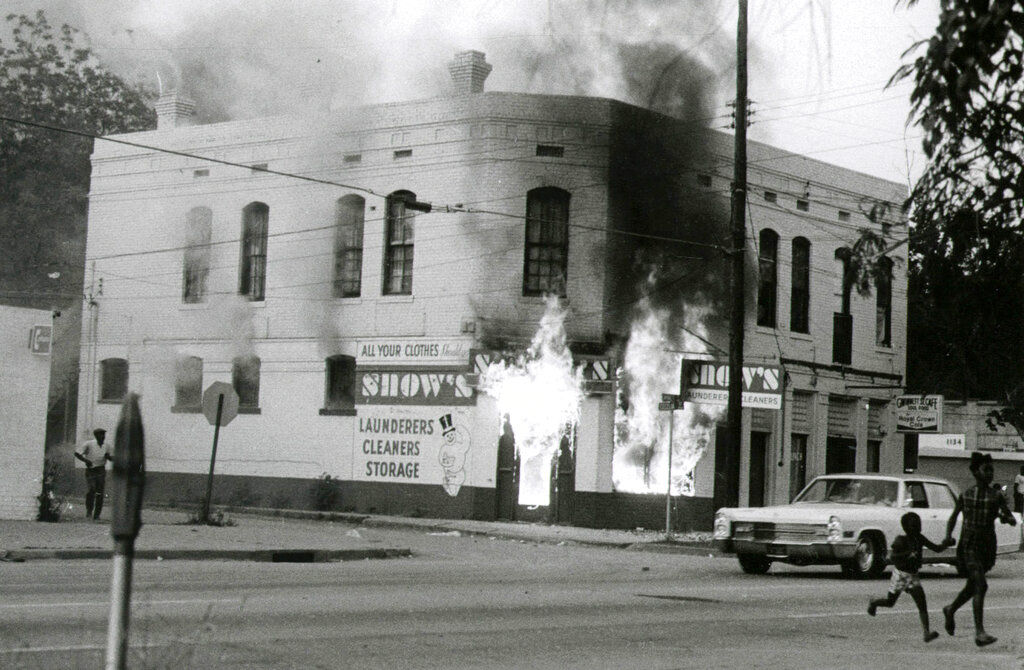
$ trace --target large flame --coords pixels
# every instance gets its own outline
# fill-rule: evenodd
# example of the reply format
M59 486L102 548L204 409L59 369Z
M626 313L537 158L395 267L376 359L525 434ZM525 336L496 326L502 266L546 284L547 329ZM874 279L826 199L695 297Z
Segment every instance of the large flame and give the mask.
M640 306L640 316L634 320L623 358L615 417L613 465L613 483L616 490L634 493L664 493L669 490L667 459L671 419L672 495L695 495L693 472L698 462L706 451L714 424L724 408L688 403L674 412L657 410L662 394L679 394L682 350L694 355L705 352L703 318L707 309L689 305L684 313L686 330L673 334L667 333L668 311L653 308L645 299Z
M479 389L495 398L500 414L509 416L520 458L520 482L519 505L548 505L550 496L550 464L562 437L578 421L582 394L581 372L573 367L573 359L568 347L564 323L566 315L557 298L549 298L538 328L527 351L511 364L500 362L492 364L481 374Z

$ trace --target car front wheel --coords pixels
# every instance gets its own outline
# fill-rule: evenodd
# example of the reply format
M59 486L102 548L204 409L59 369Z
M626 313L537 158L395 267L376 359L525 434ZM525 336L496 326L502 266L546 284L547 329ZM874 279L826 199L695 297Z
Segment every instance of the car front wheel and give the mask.
M880 577L884 569L885 562L881 543L872 536L861 536L855 549L853 558L842 566L843 573L846 577L863 579Z
M737 555L740 566L744 573L749 574L763 575L767 573L771 564L771 560L759 555L741 553Z

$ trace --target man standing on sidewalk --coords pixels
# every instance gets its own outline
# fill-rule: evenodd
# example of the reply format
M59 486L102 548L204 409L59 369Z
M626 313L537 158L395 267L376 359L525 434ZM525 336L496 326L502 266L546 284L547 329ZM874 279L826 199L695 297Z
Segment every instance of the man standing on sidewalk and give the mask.
M98 428L93 431L94 439L85 441L75 452L75 457L86 465L86 481L87 489L85 501L87 518L99 519L103 504L105 483L106 461L112 459L109 446L104 444L106 430Z

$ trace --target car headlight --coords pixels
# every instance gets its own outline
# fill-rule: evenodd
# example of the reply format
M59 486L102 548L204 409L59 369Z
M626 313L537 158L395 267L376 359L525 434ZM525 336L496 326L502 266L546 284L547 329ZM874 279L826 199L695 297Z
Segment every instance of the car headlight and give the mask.
M842 526L839 518L831 515L826 526L827 532L827 540L831 542L838 542L842 537Z
M718 512L715 517L714 522L713 539L728 539L730 532L730 523L725 514Z

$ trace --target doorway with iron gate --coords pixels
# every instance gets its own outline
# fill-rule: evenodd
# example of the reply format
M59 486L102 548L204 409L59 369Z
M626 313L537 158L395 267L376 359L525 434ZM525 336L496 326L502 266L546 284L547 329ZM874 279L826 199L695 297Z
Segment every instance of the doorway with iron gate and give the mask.
M551 523L571 524L573 519L575 484L575 432L570 425L561 439L558 450L552 459L549 512Z
M507 417L503 420L502 433L498 443L496 482L496 519L514 521L517 517L516 513L519 496L519 467L520 463L515 443L515 437L510 423Z

